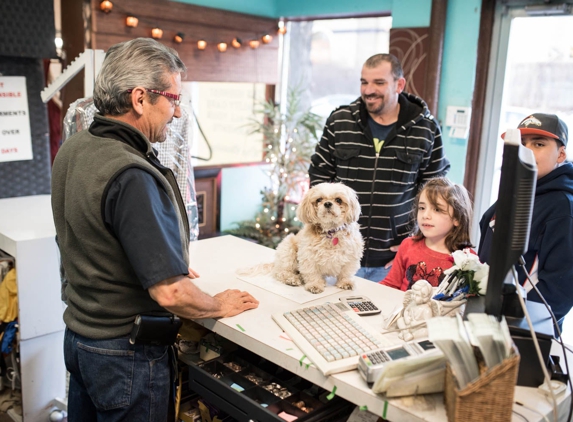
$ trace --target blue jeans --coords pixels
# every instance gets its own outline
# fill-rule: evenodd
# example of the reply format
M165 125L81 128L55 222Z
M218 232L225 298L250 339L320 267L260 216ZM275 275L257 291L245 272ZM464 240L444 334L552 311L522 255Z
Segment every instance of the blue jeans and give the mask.
M361 267L355 275L362 278L372 281L377 282L382 281L387 275L392 267L387 268L381 267Z
M68 401L68 422L115 422L124 421L165 422L168 415L172 382L168 346L130 345L128 337L102 340L87 339L66 328L64 340L64 356L66 367L70 374Z

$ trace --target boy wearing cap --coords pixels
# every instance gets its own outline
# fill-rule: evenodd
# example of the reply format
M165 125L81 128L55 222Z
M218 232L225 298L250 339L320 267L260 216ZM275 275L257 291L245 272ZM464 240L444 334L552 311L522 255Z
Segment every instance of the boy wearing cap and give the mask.
M573 306L573 165L566 161L566 147L568 140L568 130L564 122L555 115L536 113L525 118L518 126L521 133L522 144L533 152L538 170L535 197L528 249L524 257L530 277L550 306L561 327L563 318ZM482 262L488 262L495 216L495 203L485 213L480 222L481 237L479 247L479 255ZM541 302L539 296L531 286L521 268L518 268L519 280L528 292L528 299L537 302Z

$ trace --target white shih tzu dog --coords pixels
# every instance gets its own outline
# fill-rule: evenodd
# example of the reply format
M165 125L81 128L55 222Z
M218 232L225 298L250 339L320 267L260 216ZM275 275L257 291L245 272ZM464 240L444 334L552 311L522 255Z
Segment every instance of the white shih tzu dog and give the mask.
M337 280L335 286L344 289L353 289L352 278L359 268L363 252L363 240L357 223L361 210L356 194L351 188L339 183L321 183L311 188L303 198L297 210L297 218L305 225L296 235L290 234L277 246L274 264L264 264L247 271L240 271L244 275L270 271L275 279L288 285L297 286L304 284L305 289L313 293L322 293L326 286L325 276L335 276Z

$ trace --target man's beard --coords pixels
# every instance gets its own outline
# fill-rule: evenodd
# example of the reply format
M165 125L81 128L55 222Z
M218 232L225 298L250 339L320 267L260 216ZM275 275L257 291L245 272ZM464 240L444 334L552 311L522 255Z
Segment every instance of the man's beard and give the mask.
M381 114L381 113L384 109L386 105L384 101L384 97L378 96L365 96L367 97L363 97L363 101L366 107L368 112L371 114ZM370 104L365 100L369 98L381 99L380 100L382 101L378 104Z

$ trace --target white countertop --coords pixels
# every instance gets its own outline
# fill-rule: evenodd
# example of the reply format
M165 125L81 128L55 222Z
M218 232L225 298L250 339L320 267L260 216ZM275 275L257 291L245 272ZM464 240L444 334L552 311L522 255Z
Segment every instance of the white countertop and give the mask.
M360 406L367 406L369 411L392 421L447 421L442 394L421 395L416 397L388 398L382 395L374 394L356 370L325 377L313 366L307 367L299 362L303 354L293 342L282 337L282 330L271 318L272 314L335 300L344 295L359 294L369 297L382 311L381 315L363 317L367 323L381 331L384 317L402 304L403 292L362 279L356 279L356 286L352 292L339 290L331 295L303 305L241 280L235 276L235 269L273 261L274 250L231 236L224 236L190 243L190 266L201 275L195 282L205 293L214 294L229 288L246 290L261 302L259 307L236 316L219 320L209 319L197 320L200 324L247 349L330 391L336 387L336 394ZM515 399L550 417L551 405L535 388L516 387ZM539 414L514 404L514 409L531 421L543 420ZM565 419L568 409L563 402L559 409ZM514 413L513 420L518 421L524 420ZM398 341L394 336L393 342Z

